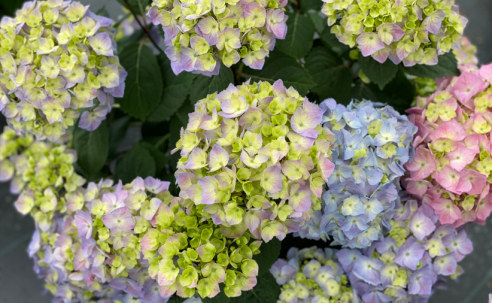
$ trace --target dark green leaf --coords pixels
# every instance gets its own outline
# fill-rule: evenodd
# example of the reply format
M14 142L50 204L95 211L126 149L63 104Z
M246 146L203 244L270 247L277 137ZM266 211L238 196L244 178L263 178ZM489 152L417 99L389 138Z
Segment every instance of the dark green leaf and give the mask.
M235 299L234 298L230 298L225 295L224 290L224 285L222 282L220 285L219 283L220 291L215 297L211 298L203 298L202 301L204 303L228 303Z
M161 54L156 58L158 59L164 83L164 88L162 100L155 110L150 113L148 120L152 122L160 122L169 119L183 104L190 92L195 75L188 72L183 72L176 76L170 66L170 62L165 54Z
M151 0L119 0L117 1L125 7L128 8L127 2L129 4L131 9L137 14L141 16L145 16L146 12L146 8L150 3Z
M183 298L182 298L176 295L174 295L169 299L170 300L166 302L169 303L181 303L185 301L187 299Z
M164 153L163 153L158 149L151 144L146 142L140 142L139 144L150 152L150 153L154 159L156 166L156 175L158 175L163 169L168 160Z
M302 13L307 13L309 10L320 11L323 3L318 0L303 0L301 1L300 2L300 8Z
M209 94L210 94L224 90L229 86L229 84L234 82L234 78L232 70L222 65L220 69L219 75L209 77L201 75L197 75L193 83L191 90L190 98L193 105L198 101L204 98Z
M312 78L318 85L311 89L314 93L318 94L321 100L328 98L333 98L337 101L343 103L348 102L352 83L352 74L350 68L344 65L343 62L334 52L330 51L323 47L315 47L309 54L306 59L305 67L308 71Z
M263 243L260 248L260 254L254 256L253 259L258 263L259 267L259 276L269 272L270 269L273 264L279 257L281 246L281 242L277 238L273 238L272 240L267 243Z
M295 14L288 14L289 18L287 22L288 29L286 37L284 40L277 40L276 44L276 48L294 58L300 59L304 57L308 53L311 48L313 43L314 29L313 23L305 16L298 13Z
M313 24L314 27L317 33L322 33L324 29L325 29L327 25L326 16L324 15L318 11L310 11L312 12L308 12L307 15ZM318 2L320 1L315 1Z
M457 61L455 55L451 52L447 53L438 57L438 64L433 66L424 65L418 64L412 67L408 67L400 66L402 71L409 74L419 77L424 78L430 78L435 79L444 77L449 76L456 76L460 73L457 67L458 66Z
M109 127L109 154L108 158L111 159L116 155L121 144L127 132L127 130L131 117L125 116L120 118L113 121Z
M156 170L156 164L154 159L149 151L144 147L140 144L137 143L124 155L122 159L119 160L116 167L115 176L115 180L122 180L123 183L129 183L137 177L145 178L149 176L155 176Z
M128 73L124 97L119 100L122 110L129 115L144 121L148 114L155 109L161 100L163 85L161 73L157 59L149 48L141 43L139 44L133 44L125 48L120 55L120 61L122 65Z
M230 303L272 303L277 301L281 292L280 287L276 282L273 276L268 272L264 274L257 277L257 284L252 290L248 291L244 291L240 297L230 298Z
M124 49L125 48L132 44L137 43L142 39L145 35L144 31L140 29L136 29L131 35L123 37L123 38L117 41L117 45L119 53L121 53Z
M360 101L364 99L373 101L377 101L378 99L374 93L368 85L360 81L357 83L355 83L350 92L350 97L348 101L341 103L347 106L351 100L354 99ZM379 90L376 85L375 87Z
M25 0L3 0L5 1L0 1L0 17L7 16L13 16L16 10L20 8L22 8L21 7Z
M350 49L350 47L340 42L337 37L333 34L331 32L331 27L326 27L320 35L320 38L324 45L336 53L336 54L341 55L346 52Z
M78 156L78 163L85 172L91 174L99 171L104 165L108 156L109 146L109 130L106 121L103 121L97 129L93 131L89 131L76 127L74 131L73 144Z
M364 58L360 53L358 61L362 71L371 81L377 84L381 90L385 87L385 85L391 81L395 77L398 70L398 66L394 64L391 60L387 60L382 64L377 61L369 56Z
M297 60L279 51L272 51L266 61L262 70L253 70L246 67L242 73L242 76L247 79L251 78L254 81L268 81L272 83L277 80L282 79L285 86L288 87L292 86L302 95L306 95L308 91L316 85L307 71Z
M369 100L383 102L388 104L392 106L401 113L405 113L405 110L409 109L414 98L414 87L402 72L398 72L396 76L381 92L376 85L372 84L368 86L376 97L376 99L371 99Z

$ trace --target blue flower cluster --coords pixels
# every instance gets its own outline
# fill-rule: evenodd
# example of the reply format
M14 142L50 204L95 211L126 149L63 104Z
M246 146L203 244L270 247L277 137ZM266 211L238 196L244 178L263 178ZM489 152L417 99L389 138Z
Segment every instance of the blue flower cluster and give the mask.
M400 205L398 193L401 189L398 181L405 171L403 165L413 158L414 150L411 144L414 135L418 128L404 116L395 111L392 107L366 101L358 103L353 102L347 107L336 103L332 98L322 102L324 128L331 131L335 139L332 152L332 160L335 164L335 168L327 183L328 189L324 195L324 211L314 215L309 223L303 226L299 232L301 237L317 239L333 236L333 244L353 248L361 248L368 247L384 233L383 228L390 229L389 221L394 217L394 209Z
M342 249L336 254L343 269L347 274L351 286L364 302L424 302L431 295L432 289L439 276L448 276L455 277L462 273L462 268L456 264L473 250L472 242L468 239L465 229L458 230L451 224L439 224L439 218L430 207L424 204L420 205L416 200L408 200L395 210L395 218L389 222L392 227L390 233L383 239L375 242L368 248L361 250ZM406 200L402 195L402 200Z

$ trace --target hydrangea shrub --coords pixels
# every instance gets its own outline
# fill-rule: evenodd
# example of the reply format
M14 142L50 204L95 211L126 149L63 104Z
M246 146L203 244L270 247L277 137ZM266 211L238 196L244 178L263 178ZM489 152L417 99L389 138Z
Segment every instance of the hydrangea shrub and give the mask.
M368 247L384 233L383 229L390 229L388 221L393 218L395 208L400 205L398 193L400 189L399 179L405 172L403 165L413 158L414 150L412 144L413 136L417 131L417 127L404 116L395 111L392 107L366 101L351 104L347 107L337 103L332 99L322 102L324 129L334 134L336 139L333 145L332 158L336 167L327 182L327 190L323 195L323 211L321 217L319 214L304 228L300 232L300 236L317 239L328 236L333 237L333 243L352 248Z
M225 1L217 0L194 3L183 1L153 0L152 5L148 13L155 25L162 25L165 34L166 54L170 60L174 72L178 74L184 71L212 75L218 74L221 63L228 67L236 63L241 59L244 64L254 69L262 69L266 58L275 45L276 39L284 39L287 32L286 22L288 17L285 13L286 0L261 1L255 2L241 0L229 0Z
M2 72L0 78L0 107L10 126L20 134L34 134L39 139L55 141L66 132L67 128L72 126L81 113L80 127L89 130L95 130L113 107L114 97L122 97L125 85L126 72L119 63L113 38L112 20L95 14L78 1L47 0L26 2L14 18L3 17L1 21L0 38L0 64Z
M323 113L320 107L303 97L293 87L286 89L280 80L272 85L268 82L248 83L238 86L230 85L228 89L217 94L211 94L196 103L194 112L190 114L187 128L181 130L181 139L178 141L176 151L180 151L181 155L175 175L180 189L180 197L192 201L205 218L212 218L214 223L241 230L248 229L257 238L269 242L274 236L282 240L287 233L296 231L311 215L313 210L320 208L320 199L323 185L329 178L335 166L330 160L330 143L334 137L330 131L321 127Z
M335 34L340 42L351 47L357 46L364 57L371 56L380 63L384 63L389 58L395 65L403 61L404 66L412 66L416 64L434 65L438 64L438 56L460 47L461 37L468 20L459 14L458 8L453 1L438 0L434 1L368 0L323 0L322 12L328 16L328 25L332 26L331 32ZM335 24L339 18L339 24Z
M492 106L489 100L491 95L490 85L492 65L486 65L477 70L471 72L465 71L458 77L443 79L439 84L439 90L427 98L420 100L416 107L409 110L410 118L419 128L413 143L416 148L416 154L414 160L406 164L409 175L405 182L406 190L421 199L438 213L442 224L450 223L458 226L468 222L483 223L492 210L490 195L490 175L491 169L488 163L492 161L490 157L489 134L491 129L490 110Z

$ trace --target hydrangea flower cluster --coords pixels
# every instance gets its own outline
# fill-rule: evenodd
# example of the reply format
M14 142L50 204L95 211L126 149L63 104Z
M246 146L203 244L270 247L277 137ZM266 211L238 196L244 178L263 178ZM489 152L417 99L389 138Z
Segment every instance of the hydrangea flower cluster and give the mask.
M223 293L229 297L239 297L242 291L249 291L257 284L258 264L252 257L259 253L259 249L262 242L254 239L247 229L235 228L229 228L215 225L211 219L207 219L201 216L193 202L189 201L189 205L185 206L179 198L170 205L161 204L158 209L149 229L142 239L142 252L149 263L149 273L151 277L157 280L162 295L169 297L175 293L180 297L186 298L198 294L201 298L214 297L220 292L219 284L224 284Z
M290 248L287 255L288 260L279 259L273 265L269 272L275 277L277 282L282 288L281 294L277 303L289 303L302 302L323 303L338 302L342 303L357 302L358 299L353 291L348 285L348 281L346 275L341 266L336 260L335 251L328 248L322 249L315 247L300 249L294 248Z
M228 89L217 94L212 94L201 100L195 106L195 112L191 113L187 127L181 131L181 136L176 149L182 151L176 174L177 182L181 190L180 197L193 201L205 218L212 218L214 223L241 230L247 227L254 236L267 242L275 237L282 240L288 232L295 232L311 215L313 209L320 209L320 199L323 186L330 176L335 166L330 160L330 142L334 135L328 130L321 127L323 112L319 107L303 97L293 88L286 89L280 79L272 85L268 82L248 83L235 87L231 84Z
M210 75L218 74L221 63L228 67L236 63L242 58L244 64L254 69L261 69L269 52L274 48L276 39L284 39L287 31L286 21L288 17L284 12L287 1L283 0L262 1L232 0L181 1L153 0L151 8L148 13L155 25L162 24L165 35L166 53L176 74L185 71Z
M468 19L458 14L458 9L453 0L438 0L430 1L426 0L412 1L390 0L323 0L322 12L328 16L328 25L333 26L331 30L341 42L352 47L357 45L364 57L371 56L380 63L384 63L388 58L395 64L402 62L406 66L412 66L418 64L435 65L438 61L438 56L448 52L454 48L459 48L461 38ZM341 18L339 25L335 25L337 17Z
M22 214L31 214L39 228L43 231L47 231L50 227L51 221L55 212L65 213L72 210L72 204L82 203L71 198L80 192L80 186L84 185L85 180L74 171L73 165L77 160L76 152L62 145L34 140L32 135L27 134L23 137L16 135L15 131L6 127L0 137L0 181L7 181L11 180L10 189L13 194L20 194L15 203L16 209Z
M169 182L164 182L150 177L144 180L138 177L131 183L123 186L121 181L113 187L113 180L102 180L98 183L90 182L81 198L86 202L74 216L78 236L81 240L79 249L74 252L74 267L76 274L89 288L93 283L106 284L111 288L122 291L144 302L167 302L168 297L161 294L157 282L149 276L148 264L142 258L142 240L157 212L161 205L169 204L174 200L168 190Z
M416 107L409 110L409 119L415 123L419 129L413 143L416 148L416 154L414 160L406 164L406 168L409 172L409 178L405 180L406 190L434 209L443 224L450 223L458 226L467 222L483 223L492 211L492 204L490 190L492 163L490 144L490 139L492 127L492 102L492 89L490 85L492 78L492 64L471 72L464 71L459 77L450 78L440 81L438 91L425 99L420 99Z
M0 24L0 109L7 118L9 125L19 133L33 133L39 139L46 138L55 142L78 117L81 111L89 109L82 113L79 126L88 130L95 130L105 118L114 103L113 97L122 97L124 89L124 82L127 74L120 64L118 58L115 54L116 49L111 26L112 20L95 14L89 11L87 6L75 1L50 0L26 2L17 13L15 18L4 17Z
M458 231L452 224L440 224L438 220L439 216L428 206L424 204L419 206L418 202L414 200L409 200L396 210L395 219L390 222L392 227L389 235L382 240L374 242L371 247L363 250L355 250L343 249L337 253L338 259L348 276L351 285L357 294L361 296L363 302L425 302L432 293L432 288L439 276L457 277L463 270L456 264L473 250L472 243L468 238L464 229Z
M412 144L413 136L417 131L417 127L409 121L406 116L398 114L392 107L368 101L357 103L352 102L348 107L336 103L332 98L322 102L324 128L333 132L336 138L332 152L332 158L335 163L335 169L327 181L328 189L323 195L324 203L323 215L317 213L306 227L301 229L299 234L304 237L318 239L326 235L332 236L335 244L353 248L361 248L370 246L372 242L378 239L383 232L382 227L390 228L388 221L394 216L394 208L400 204L398 193L400 189L399 182L405 171L403 165L412 158L414 151Z

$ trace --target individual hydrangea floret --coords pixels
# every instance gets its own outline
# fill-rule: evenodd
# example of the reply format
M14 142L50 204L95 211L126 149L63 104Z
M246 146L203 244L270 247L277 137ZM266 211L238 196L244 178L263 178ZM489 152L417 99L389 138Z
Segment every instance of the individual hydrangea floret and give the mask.
M232 0L178 1L162 0L153 0L149 15L155 25L162 24L165 35L166 54L170 60L173 71L177 74L183 71L212 75L218 74L221 63L228 67L238 62L242 58L245 65L255 69L262 69L266 58L275 45L276 39L284 39L287 31L285 8L287 1L283 0L262 1Z
M322 102L324 128L330 130L335 136L336 140L333 145L332 158L336 167L327 182L328 190L323 194L324 206L322 216L317 215L298 233L303 237L318 239L325 235L332 236L335 243L345 247L358 248L369 247L373 241L378 239L383 232L382 227L390 228L388 221L394 214L394 208L399 205L399 179L405 172L403 165L412 158L414 151L411 143L417 128L404 116L395 111L392 107L366 101L358 103L352 103L347 107L336 103L332 98Z
M300 249L294 248L290 248L287 255L288 260L280 259L275 262L269 271L275 278L277 283L282 287L280 296L277 303L287 303L302 302L323 303L338 302L343 303L358 302L358 297L348 285L347 277L335 255L336 251L327 248L323 249L315 247Z
M84 200L80 199L81 191L81 186L85 184L85 180L76 173L73 165L78 160L75 150L68 149L65 145L34 140L32 135L19 136L11 129L6 127L0 137L0 181L11 181L10 186L11 193L19 195L15 203L16 208L22 215L31 214L36 224L42 231L46 231L50 228L53 217L56 212L64 213L73 211L73 205L77 204L82 205Z
M407 191L434 209L443 224L450 223L456 226L469 222L483 223L492 211L492 204L490 192L492 161L489 136L492 129L492 89L489 84L492 79L492 64L471 72L465 71L458 77L444 79L439 82L439 90L427 98L420 99L416 107L409 110L409 119L415 123L419 129L413 143L416 148L416 154L414 160L406 164L409 175L404 184Z
M337 253L338 260L348 276L351 285L364 302L426 302L432 292L433 286L440 276L456 277L464 271L457 263L473 251L473 247L464 229L458 230L451 224L439 224L439 218L430 207L425 204L421 205L415 200L408 200L397 209L395 217L390 223L392 227L389 233L384 239L374 242L370 248L363 250L355 250L343 249Z
M458 13L458 7L454 4L454 0L437 0L431 1L425 0L413 1L391 0L323 0L322 12L328 16L328 25L332 26L331 32L335 34L339 41L351 47L357 46L364 57L371 56L380 63L384 63L388 58L397 65L401 62L406 66L412 66L416 64L436 65L438 61L438 56L460 47L460 40L468 20ZM336 24L338 17L340 22Z
M300 95L293 87L286 89L280 80L272 85L268 82L246 83L237 87L231 84L228 89L217 94L212 94L201 100L195 106L195 111L189 115L190 119L186 129L182 129L176 150L180 150L182 156L175 174L180 190L180 197L192 201L204 217L213 219L214 223L240 230L248 229L257 238L269 242L274 236L282 240L288 232L294 232L311 216L313 209L320 209L320 200L323 184L327 182L335 166L330 160L330 142L334 135L327 129L321 127L323 113L319 107Z
M95 14L79 2L73 1L49 0L25 2L22 9L18 10L15 18L3 17L0 24L0 107L10 126L20 134L28 133L35 134L38 139L48 139L55 142L76 121L82 111L79 127L89 130L95 130L105 118L114 103L113 97L123 97L124 83L127 74L120 64L116 52L116 45L113 38L112 20Z

